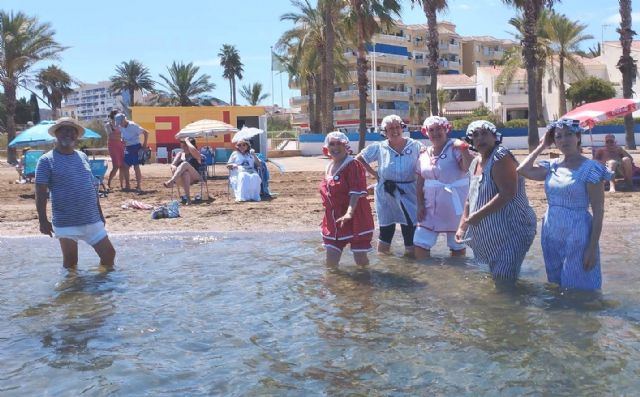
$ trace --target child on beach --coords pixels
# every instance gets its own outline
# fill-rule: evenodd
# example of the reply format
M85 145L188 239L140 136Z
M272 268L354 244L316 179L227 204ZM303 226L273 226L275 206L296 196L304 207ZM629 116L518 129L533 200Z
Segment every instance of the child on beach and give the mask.
M359 161L355 161L349 154L349 138L344 134L338 131L329 133L325 139L323 152L332 159L326 167L325 176L320 185L320 192L325 212L322 224L323 245L326 249L326 265L335 268L339 263L343 248L349 243L356 265L363 266L369 265L367 254L371 249L371 244L374 228L374 223L371 208L367 197L366 176L364 167Z
M102 267L109 269L113 268L116 253L107 235L105 228L105 221L100 204L98 194L87 156L74 148L85 129L69 117L61 118L48 130L49 134L56 137L56 143L54 149L44 154L38 161L35 178L36 188L36 205L41 233L51 236L55 235L59 240L63 256L63 266L69 270L77 268L78 254L77 240L83 240L93 247L100 258ZM52 223L48 220L46 207L50 191L52 206Z

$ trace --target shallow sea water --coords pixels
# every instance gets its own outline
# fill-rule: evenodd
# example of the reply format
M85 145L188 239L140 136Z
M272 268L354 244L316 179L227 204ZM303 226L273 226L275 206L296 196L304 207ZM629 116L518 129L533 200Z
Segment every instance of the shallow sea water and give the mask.
M538 238L524 264L520 282L513 288L498 288L487 274L464 259L448 259L441 240L431 260L419 264L397 256L372 256L369 269L357 269L347 254L339 270L326 269L318 233L280 233L275 240L271 234L201 234L118 236L111 238L118 250L117 270L100 274L93 250L81 243L79 272L72 276L63 271L57 241L45 237L0 239L0 252L4 253L0 269L0 396L50 395L149 395L228 395L232 396L295 395L636 395L640 387L640 277L637 267L639 231L632 226L604 229L613 236L603 241L604 291L601 299L567 296L546 284Z

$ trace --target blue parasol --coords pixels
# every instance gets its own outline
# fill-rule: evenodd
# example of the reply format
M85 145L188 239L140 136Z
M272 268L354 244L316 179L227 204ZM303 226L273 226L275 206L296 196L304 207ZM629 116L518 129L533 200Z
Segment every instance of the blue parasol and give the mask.
M8 147L13 148L28 146L33 146L45 144L51 144L55 142L55 137L49 135L48 130L56 121L46 120L38 124L23 131L19 134L9 143ZM90 139L100 139L102 135L90 129L85 128L85 132L81 140Z

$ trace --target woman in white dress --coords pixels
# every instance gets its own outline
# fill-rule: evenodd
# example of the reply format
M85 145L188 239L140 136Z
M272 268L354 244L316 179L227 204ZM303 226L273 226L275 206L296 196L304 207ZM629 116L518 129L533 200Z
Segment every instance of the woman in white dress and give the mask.
M230 171L229 181L237 202L246 201L260 201L261 179L257 170L262 166L260 161L251 148L249 141L245 140L238 140L236 143L236 149L231 155L227 163L227 167Z

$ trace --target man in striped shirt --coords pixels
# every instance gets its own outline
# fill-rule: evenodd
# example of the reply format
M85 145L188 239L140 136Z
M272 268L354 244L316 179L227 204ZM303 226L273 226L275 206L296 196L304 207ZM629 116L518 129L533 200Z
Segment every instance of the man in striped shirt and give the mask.
M63 266L68 269L76 269L78 259L77 240L83 240L93 247L100 258L101 265L107 269L112 269L116 252L109 239L105 227L105 219L102 212L96 187L87 156L74 148L78 140L84 133L84 128L69 117L62 117L48 130L49 134L56 137L56 143L54 149L46 153L39 159L36 170L36 205L41 233L58 238L63 256ZM48 191L51 195L52 209L52 222L47 217L47 203L49 196Z

